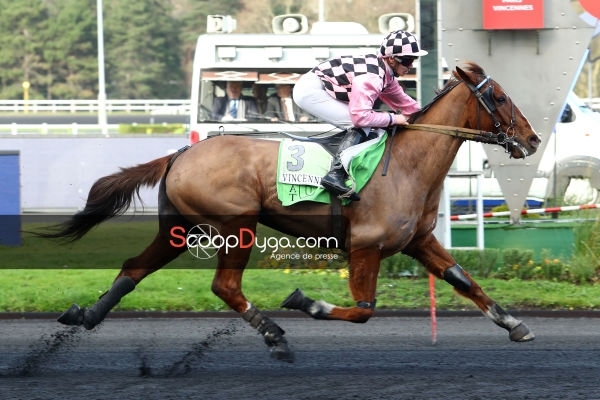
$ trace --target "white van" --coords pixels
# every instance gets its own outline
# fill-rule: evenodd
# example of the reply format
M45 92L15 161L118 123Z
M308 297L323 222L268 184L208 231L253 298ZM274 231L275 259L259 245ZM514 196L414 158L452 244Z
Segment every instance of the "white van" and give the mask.
M309 33L307 18L300 14L286 14L273 17L273 33L247 34L235 34L226 29L200 35L197 40L192 76L190 120L190 142L194 143L212 136L232 134L266 138L281 138L279 132L284 131L300 136L318 136L337 130L334 126L311 116L285 121L273 117L272 110L262 110L260 105L276 92L276 85L294 85L298 78L316 65L329 58L351 54L377 54L383 35L393 30L392 25L405 18L407 26L414 26L414 17L404 13L392 13L380 16L378 23L380 30L379 34L367 33L367 29L356 23L334 22L322 22L314 23ZM241 117L224 119L217 113L213 113L213 105L221 103L225 96L226 81L242 81L242 94L257 99L257 111ZM400 78L407 93L420 101L420 63L416 61L409 73ZM215 20L231 20L228 16L209 16L207 26L211 29Z
M560 119L555 126L555 131L547 138L543 138L548 142L529 191L527 199L527 207L541 207L547 199L557 199L551 204L597 202L600 189L600 113L594 111L572 92L567 97L566 104ZM503 195L498 182L487 162L487 157L482 144L473 142L465 142L461 148L450 171L483 171L482 188L486 209L503 203ZM454 204L470 203L477 193L476 180L467 178L453 178L448 181L450 196Z
M560 120L555 127L555 131L551 136L539 165L537 176L542 179L546 178L545 193L545 198L552 198L569 200L579 202L595 202L598 198L598 193L600 189L600 113L594 111L572 92L567 96L567 101Z

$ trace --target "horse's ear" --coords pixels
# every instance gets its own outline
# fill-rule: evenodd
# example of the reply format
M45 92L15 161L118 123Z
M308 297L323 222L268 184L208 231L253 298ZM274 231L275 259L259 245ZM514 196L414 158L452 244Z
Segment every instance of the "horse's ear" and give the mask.
M457 73L463 81L467 81L472 83L472 80L468 74L462 69L458 66L456 66L456 71Z

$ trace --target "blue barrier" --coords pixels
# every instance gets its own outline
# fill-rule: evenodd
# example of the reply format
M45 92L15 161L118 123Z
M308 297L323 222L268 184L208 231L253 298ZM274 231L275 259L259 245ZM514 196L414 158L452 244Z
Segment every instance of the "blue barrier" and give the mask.
M20 204L20 182L19 151L0 151L0 245L17 246L21 245L21 227Z

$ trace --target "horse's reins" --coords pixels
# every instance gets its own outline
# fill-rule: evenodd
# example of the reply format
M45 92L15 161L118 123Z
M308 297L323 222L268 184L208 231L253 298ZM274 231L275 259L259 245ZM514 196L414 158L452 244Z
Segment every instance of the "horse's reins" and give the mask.
M416 124L402 125L401 128L406 129L425 131L447 135L463 139L484 143L504 146L508 153L510 146L517 147L526 157L528 153L514 138L514 133L512 136L508 133L514 129L515 119L515 111L514 104L511 100L511 119L510 124L506 132L502 131L500 123L494 114L496 107L493 97L493 88L491 85L481 93L480 89L490 81L491 77L486 75L486 78L476 86L467 81L458 81L447 90L439 94L427 107L434 103L437 99L450 91L461 82L465 83L467 86L476 97L479 103L491 117L497 132L484 131L479 129L462 128L442 125L428 124ZM388 166L391 154L391 145L385 159L382 174L383 176L387 175ZM398 125L395 125L391 133L390 145L393 141ZM480 123L479 110L478 106L477 124L479 128Z
M394 125L391 134L389 149L385 158L383 167L382 176L386 176L388 170L391 154L392 145L394 140L398 125Z
M506 143L506 138L499 139L499 134L487 131L465 128L461 128L443 125L427 124L411 124L399 126L403 129L417 130L431 132L483 143L490 144L501 144ZM382 176L386 176L390 160L392 146L398 125L395 125L392 130L390 140L390 145L383 164Z
M506 138L500 138L498 134L488 131L473 129L431 124L410 124L401 127L405 129L427 131L447 135L468 140L490 144L502 144L506 143Z

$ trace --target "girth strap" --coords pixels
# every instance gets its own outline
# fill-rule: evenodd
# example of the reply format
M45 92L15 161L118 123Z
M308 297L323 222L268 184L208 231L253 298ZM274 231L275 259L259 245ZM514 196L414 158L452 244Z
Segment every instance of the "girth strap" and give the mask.
M337 240L339 250L345 248L345 234L344 236L345 229L344 218L342 214L342 204L340 199L334 194L330 194L331 208L331 226L333 235Z

